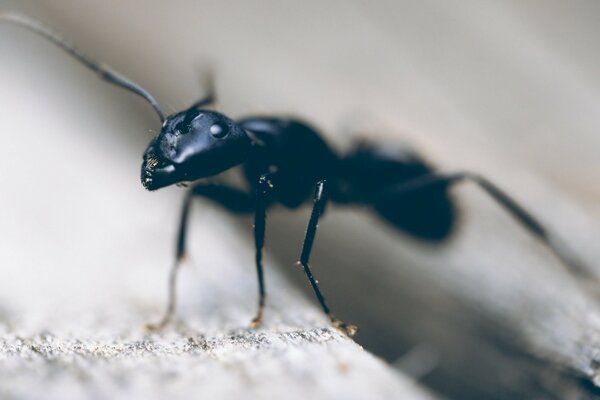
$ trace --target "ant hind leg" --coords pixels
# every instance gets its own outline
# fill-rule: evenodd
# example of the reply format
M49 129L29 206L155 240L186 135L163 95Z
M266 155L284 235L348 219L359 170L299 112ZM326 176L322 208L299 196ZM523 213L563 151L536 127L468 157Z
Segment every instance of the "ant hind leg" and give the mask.
M431 173L389 188L378 195L374 202L390 197L395 198L435 187L447 188L458 183L466 181L474 183L494 200L522 227L535 237L553 253L569 271L580 277L589 278L594 276L590 270L558 235L548 229L526 209L500 188L482 176L468 172L448 173Z

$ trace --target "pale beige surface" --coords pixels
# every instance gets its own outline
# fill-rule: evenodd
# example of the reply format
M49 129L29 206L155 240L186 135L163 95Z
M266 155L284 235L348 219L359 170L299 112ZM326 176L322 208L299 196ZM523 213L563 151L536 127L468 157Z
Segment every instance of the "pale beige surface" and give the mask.
M410 141L446 169L468 169L481 172L512 193L568 241L597 272L599 226L598 181L599 116L598 107L598 6L596 2L367 2L287 3L276 2L172 3L129 2L113 6L57 0L51 3L11 3L45 20L92 53L136 79L158 97L168 110L181 108L201 95L200 76L208 60L215 66L222 110L234 116L251 113L291 112L307 117L324 130L329 140L342 149L357 129L375 140ZM101 83L39 39L18 30L0 27L2 135L0 225L0 304L16 325L27 332L82 322L70 316L84 313L94 320L100 311L142 309L125 325L137 327L160 309L180 194L176 189L147 194L138 183L140 155L158 124L146 104ZM460 189L464 218L460 235L441 251L419 246L369 217L334 209L321 225L314 256L315 271L335 310L364 329L358 339L391 361L422 343L437 350L439 362L425 382L457 398L514 398L562 384L579 394L579 377L590 383L596 373L598 304L593 297L582 293L552 258L520 231L475 189ZM293 267L307 218L307 210L296 213L275 212L268 229L268 245L274 260L306 287L305 279ZM235 251L249 276L238 281L240 297L226 312L250 315L255 293L250 234L243 245L226 246L218 253L195 239L195 265L200 274L218 271L224 253ZM230 220L203 204L196 225L205 235ZM210 320L213 308L190 303L188 315ZM212 282L198 279L199 291L211 291ZM240 232L250 232L251 221L243 220ZM50 322L47 309L64 316Z
M144 286L145 265L135 266L128 273L137 275L136 284L129 290L110 288L113 297L97 302L102 284L87 283L90 301L80 297L65 305L54 293L42 304L36 304L35 299L19 312L11 302L4 301L0 338L0 398L5 399L227 399L251 398L322 399L389 399L398 396L414 399L434 399L415 383L387 366L329 325L320 312L300 298L298 293L272 271L268 280L271 303L262 329L252 330L247 327L254 310L256 290L252 268L239 268L251 254L247 245L232 228L214 215L198 220L213 227L210 232L195 230L194 238L222 256L200 270L187 265L181 276L181 299L178 322L158 334L146 334L142 324L158 317L157 300L161 298L155 287ZM56 285L64 284L63 295L69 295L69 281L79 280L78 286L85 286L86 282L58 269L44 274L47 281ZM24 294L5 290L2 295L13 299ZM231 247L246 250L228 251Z

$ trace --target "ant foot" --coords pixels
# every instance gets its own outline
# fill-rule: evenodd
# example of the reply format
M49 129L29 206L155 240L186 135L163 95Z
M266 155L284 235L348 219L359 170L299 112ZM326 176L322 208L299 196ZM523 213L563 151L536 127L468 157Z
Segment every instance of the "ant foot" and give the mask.
M262 324L263 314L262 308L260 308L257 314L252 320L250 324L250 326L253 330L254 329L258 328Z
M164 324L146 324L144 328L146 332L153 333L160 331L164 328Z
M145 330L152 333L160 331L165 328L165 326L169 323L169 319L164 319L158 323L154 324L146 324L145 326Z
M146 324L144 327L145 331L148 332L152 333L157 332L163 329L164 327L163 325L159 324Z
M347 324L333 316L330 316L331 320L332 323L334 327L340 330L349 337L353 337L357 332L359 328L355 325L351 324Z

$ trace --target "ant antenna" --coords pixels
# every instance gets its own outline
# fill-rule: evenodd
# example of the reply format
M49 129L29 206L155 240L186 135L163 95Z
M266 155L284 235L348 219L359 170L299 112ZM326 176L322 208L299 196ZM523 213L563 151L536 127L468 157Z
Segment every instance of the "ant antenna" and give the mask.
M211 68L203 75L203 86L207 88L207 93L204 97L197 101L188 108L191 109L199 109L202 107L210 105L215 103L217 99L216 98L216 94L214 76Z
M158 103L153 96L144 89L127 78L107 66L97 62L90 58L64 39L54 33L37 21L28 18L18 14L10 13L0 13L0 21L4 21L13 23L29 29L47 39L62 49L86 67L97 73L100 78L106 81L138 95L147 100L157 113L162 123L165 121L165 117Z

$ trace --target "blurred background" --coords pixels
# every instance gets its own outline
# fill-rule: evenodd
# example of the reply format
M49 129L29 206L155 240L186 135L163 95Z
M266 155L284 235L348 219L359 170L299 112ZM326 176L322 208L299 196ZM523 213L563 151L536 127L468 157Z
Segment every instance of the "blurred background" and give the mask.
M205 72L214 70L220 110L233 118L256 114L289 114L308 119L341 154L358 138L414 148L443 171L477 171L508 191L563 237L598 274L596 238L600 236L600 134L600 3L593 1L324 1L171 1L85 2L69 0L46 2L2 0L0 11L18 11L40 20L98 60L107 63L153 93L168 114L182 109L202 96ZM140 156L160 125L153 111L143 100L102 82L46 41L19 27L0 24L0 109L3 113L0 140L0 305L14 326L39 325L49 313L78 315L84 310L103 310L106 304L134 302L153 311L161 308L166 270L171 262L176 222L183 191L175 187L148 194L139 183ZM533 292L552 310L563 304L560 293L573 293L573 283L553 256L521 230L500 209L476 189L466 184L453 190L461 211L461 222L451 242L437 247L420 244L383 224L368 210L332 207L320 226L311 263L331 306L340 317L360 325L358 343L449 398L518 398L513 389L533 367L518 354L521 317L512 311L530 305L523 300ZM309 286L300 270L294 267L310 211L275 209L269 216L267 239L269 259L312 297ZM203 222L233 224L251 249L251 218L234 219L210 204L196 207L195 229L210 230ZM219 258L191 244L195 268L211 268L203 257ZM531 285L535 276L554 274L549 286Z

